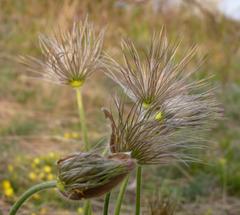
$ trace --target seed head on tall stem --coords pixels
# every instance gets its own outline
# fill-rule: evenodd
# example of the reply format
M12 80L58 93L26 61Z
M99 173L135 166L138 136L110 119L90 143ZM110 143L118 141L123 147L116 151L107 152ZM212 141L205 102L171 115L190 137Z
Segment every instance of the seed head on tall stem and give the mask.
M57 84L70 86L76 90L76 95L83 139L85 146L85 150L88 151L90 147L89 147L86 123L81 91L81 88L84 83L94 72L98 71L101 65L104 30L103 30L98 34L95 33L94 28L88 21L87 17L84 22L75 22L70 31L61 31L60 29L51 36L39 35L39 41L42 53L42 57L41 59L29 56L23 57L21 58L21 62L27 67L29 71L35 73L34 77L38 78ZM90 203L87 201L85 212L88 210Z
M87 18L82 22L74 22L71 30L63 32L59 29L51 36L39 35L39 41L42 53L42 57L41 59L29 56L23 57L22 56L21 61L28 69L28 70L36 74L34 77L46 80L56 84L69 85L74 88L78 88L82 86L86 79L99 69L102 56L102 50L104 31L102 31L97 35L94 31L93 26L89 23Z
M141 165L156 164L168 164L172 162L180 161L185 163L189 161L197 161L191 154L192 149L198 148L202 148L204 140L201 138L201 134L212 126L217 118L221 115L221 110L214 96L213 91L206 80L193 81L192 76L198 69L188 69L187 67L193 58L196 52L196 47L191 48L186 52L184 57L177 63L175 58L179 43L169 44L163 28L159 35L154 36L148 49L139 51L129 39L122 42L122 50L124 63L120 64L111 57L106 56L104 63L109 77L121 86L123 90L133 102L128 111L125 102L121 99L115 101L117 112L115 118L112 113L105 109L104 112L106 117L110 119L112 127L112 133L110 143L110 147L113 153L126 152L131 153L132 158L136 159L139 165L137 169L136 206L135 214L140 215L141 179Z
M106 57L105 65L107 69L107 75L120 85L126 94L131 98L133 102L142 104L143 111L150 108L155 108L156 119L160 120L165 118L175 126L192 126L208 124L217 117L219 112L221 111L216 101L213 90L209 85L208 79L198 80L193 80L192 77L199 69L191 69L187 68L196 53L196 47L191 48L186 52L184 57L177 63L175 57L178 49L179 43L173 44L169 44L164 30L162 30L159 35L155 34L148 49L144 50L139 50L135 47L134 43L129 40L122 41L122 50L124 63L120 64L111 57Z

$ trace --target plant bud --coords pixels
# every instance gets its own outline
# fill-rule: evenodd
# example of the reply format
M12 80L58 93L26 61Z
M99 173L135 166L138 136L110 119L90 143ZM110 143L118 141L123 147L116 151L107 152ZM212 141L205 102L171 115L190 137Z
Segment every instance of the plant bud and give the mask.
M57 186L60 192L67 198L73 200L78 200L91 198L100 196L108 192L116 186L134 169L135 165L135 161L131 159L129 155L125 153L119 153L113 154L107 157L106 158L94 153L77 153L69 156L58 161L58 184Z

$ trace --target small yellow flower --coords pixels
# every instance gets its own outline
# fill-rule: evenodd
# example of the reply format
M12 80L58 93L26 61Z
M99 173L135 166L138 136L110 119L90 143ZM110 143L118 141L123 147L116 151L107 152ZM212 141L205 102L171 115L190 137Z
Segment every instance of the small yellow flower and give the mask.
M14 169L13 165L9 164L8 166L8 170L11 174L12 173Z
M46 165L45 167L44 165L44 172L46 173L50 173L52 170L50 166Z
M67 139L71 139L71 134L66 132L65 134L64 132L64 138Z
M2 186L4 190L9 189L7 188L11 188L11 184L10 181L6 180L3 180L2 182Z
M36 166L37 165L40 164L40 159L39 158L35 158L33 162Z
M38 215L35 213L31 213L31 215Z
M10 197L12 197L14 193L13 189L11 188L9 188L5 190L4 191L5 196Z
M48 180L53 180L54 179L54 175L52 174L48 174L47 177Z
M37 193L33 195L33 199L38 200L40 199L40 195Z
M80 137L78 133L77 132L73 132L71 136L73 137L71 138L78 139Z
M8 197L12 197L14 195L14 191L11 185L10 181L6 180L5 179L2 183L2 186L4 191L4 195Z
M83 208L79 207L77 210L77 213L80 215L82 215L84 211Z
M30 172L28 176L32 181L35 181L37 179L37 175L33 172Z

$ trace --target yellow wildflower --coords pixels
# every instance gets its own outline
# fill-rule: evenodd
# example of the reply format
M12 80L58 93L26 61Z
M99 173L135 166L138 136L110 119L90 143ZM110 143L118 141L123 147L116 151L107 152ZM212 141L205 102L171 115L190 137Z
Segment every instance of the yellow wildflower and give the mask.
M77 210L77 213L80 215L82 215L84 211L83 212L83 208L79 207Z
M64 138L67 139L71 139L71 134L69 133L64 133Z
M11 188L11 184L10 181L6 180L3 180L2 182L2 186L4 190L10 188Z
M33 195L33 199L38 200L40 199L40 195L37 193Z
M6 180L5 179L2 183L2 186L4 191L4 195L8 197L12 197L14 195L14 191L11 185L10 181Z
M45 167L44 165L44 169L43 167L45 173L50 173L51 171L51 167L47 165Z
M12 197L14 193L13 188L7 188L9 189L5 189L4 192L5 196L10 197Z
M33 162L36 166L37 165L40 164L40 159L39 158L35 158Z
M30 172L28 176L32 181L36 180L37 179L37 175L33 172Z
M73 132L72 134L72 138L76 139L79 138L79 134L77 132Z

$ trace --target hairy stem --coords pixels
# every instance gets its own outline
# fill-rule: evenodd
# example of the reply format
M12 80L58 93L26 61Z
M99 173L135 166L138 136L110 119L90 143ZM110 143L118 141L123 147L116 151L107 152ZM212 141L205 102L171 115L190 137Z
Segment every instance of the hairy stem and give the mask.
M10 210L9 215L15 215L20 207L24 204L25 200L26 201L32 196L36 193L40 191L56 187L56 181L47 181L49 182L44 182L40 184L38 184L30 188L24 193L20 196L20 197L15 203Z
M89 200L86 200L84 204L84 215L91 215L92 211L91 206L91 204Z
M80 121L81 127L82 136L85 148L85 151L87 151L91 148L89 148L88 140L87 129L85 117L85 113L83 103L82 97L81 88L76 88L76 94L78 109ZM91 204L89 200L87 200L84 204L84 215L91 215Z
M120 189L120 192L119 192L116 204L115 212L114 215L119 215L120 213L122 203L124 194L128 183L129 177L128 175L123 182Z
M136 202L135 215L140 215L141 203L141 189L142 173L142 168L143 167L139 166L137 168L136 184Z
M111 192L110 192L108 193L107 193L105 197L104 204L103 215L108 215L109 202L111 194Z
M77 88L76 90L76 94L78 107L79 114L81 127L82 134L84 145L85 143L85 151L88 151L89 149L88 139L86 123L85 116L85 112L84 110L82 97L81 88Z

